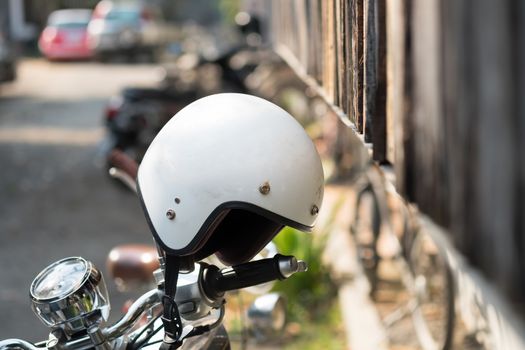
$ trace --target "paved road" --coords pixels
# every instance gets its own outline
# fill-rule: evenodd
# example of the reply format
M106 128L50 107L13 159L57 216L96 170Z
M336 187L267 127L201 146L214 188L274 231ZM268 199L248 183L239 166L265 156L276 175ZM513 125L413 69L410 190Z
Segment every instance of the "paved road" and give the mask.
M92 261L105 272L105 257L113 246L121 243L138 242L150 243L151 239L137 200L132 194L118 187L107 178L95 163L97 144L104 135L100 117L107 99L125 85L146 85L154 83L159 75L158 68L152 65L102 65L94 63L51 63L41 60L25 60L20 63L18 80L14 84L0 86L0 338L20 337L35 341L47 337L47 330L33 314L29 306L28 289L33 277L49 263L68 256L82 256ZM124 296L117 293L112 282L107 280L113 306L112 319L118 319Z

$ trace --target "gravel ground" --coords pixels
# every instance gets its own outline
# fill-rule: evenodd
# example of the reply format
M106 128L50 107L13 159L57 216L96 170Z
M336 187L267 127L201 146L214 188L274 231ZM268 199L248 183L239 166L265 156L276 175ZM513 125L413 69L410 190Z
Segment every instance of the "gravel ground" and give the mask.
M93 63L51 63L36 59L20 61L17 82L0 87L0 309L0 339L17 337L35 341L47 337L47 330L30 310L28 292L33 277L51 262L67 256L82 256L93 262L105 273L105 259L110 249L117 244L136 242L149 244L151 237L136 197L113 183L96 164L97 146L104 135L101 117L107 99L125 85L152 85L159 76L159 68L153 65L104 65ZM112 320L120 317L120 307L129 295L117 294L113 283L106 278L112 302Z

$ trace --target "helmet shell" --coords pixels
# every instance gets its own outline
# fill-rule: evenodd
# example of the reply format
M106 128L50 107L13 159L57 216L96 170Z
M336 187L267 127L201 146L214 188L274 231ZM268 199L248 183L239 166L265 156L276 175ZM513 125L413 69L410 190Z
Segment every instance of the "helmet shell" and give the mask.
M323 196L324 177L320 158L313 144L300 124L283 109L261 98L242 94L226 93L205 97L190 104L176 114L161 130L148 149L139 168L137 181L142 204L151 228L158 243L171 254L187 255L196 253L209 237L210 227L222 213L230 209L238 208L253 211L286 225L309 231L314 226ZM249 231L242 234L250 235Z

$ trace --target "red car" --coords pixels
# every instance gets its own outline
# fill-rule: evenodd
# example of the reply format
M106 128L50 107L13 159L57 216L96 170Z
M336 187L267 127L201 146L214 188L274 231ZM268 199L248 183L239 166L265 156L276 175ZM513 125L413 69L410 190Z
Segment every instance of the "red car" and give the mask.
M85 9L56 10L49 15L47 25L42 32L39 39L39 48L42 54L50 60L83 59L91 58L94 54L88 44L87 27L93 11Z

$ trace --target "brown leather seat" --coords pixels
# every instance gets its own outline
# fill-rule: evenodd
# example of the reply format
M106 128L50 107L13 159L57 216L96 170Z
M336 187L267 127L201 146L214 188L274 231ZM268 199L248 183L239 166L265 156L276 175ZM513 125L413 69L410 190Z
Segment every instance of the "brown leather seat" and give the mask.
M149 285L154 283L153 273L159 266L158 257L156 247L151 245L137 244L128 244L114 247L109 253L107 261L107 267L108 271L119 287L124 287L131 285Z

